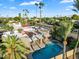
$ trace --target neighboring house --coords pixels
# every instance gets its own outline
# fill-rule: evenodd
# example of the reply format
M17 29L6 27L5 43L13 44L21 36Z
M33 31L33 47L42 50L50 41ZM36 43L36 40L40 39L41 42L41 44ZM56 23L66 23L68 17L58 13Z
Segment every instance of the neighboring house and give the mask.
M11 25L15 28L13 29L16 30L22 28L22 26L20 22L16 23L14 23Z

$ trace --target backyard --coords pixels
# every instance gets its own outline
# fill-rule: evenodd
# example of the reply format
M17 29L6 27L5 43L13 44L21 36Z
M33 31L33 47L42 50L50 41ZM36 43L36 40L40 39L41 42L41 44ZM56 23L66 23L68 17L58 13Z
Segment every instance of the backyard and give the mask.
M12 7L9 11L12 9L12 14L8 13L8 16L5 16L6 13L8 12L7 9L5 9L1 12L0 10L0 59L79 59L79 0L75 0L71 1L72 0L63 1L65 0L60 1L60 7L63 6L65 7L65 4L61 5L63 3L72 3L67 5L71 5L71 10L69 10L60 12L60 10L63 10L63 7L59 9L59 12L52 9L59 8L55 6L59 5L58 4L54 6L50 6L50 2L52 4L50 1L36 0L34 2L32 1L28 3L27 2L29 1L22 0L24 1L10 0L11 1L6 0L6 3L2 0L0 2L0 7L3 6L7 4L7 8L8 7L12 5L16 5L17 7L17 9L14 7ZM43 9L50 8L47 10L53 10L48 12L45 11L48 11ZM59 14L59 13L64 15L62 15L55 15L55 12ZM15 10L14 12L14 9L19 10L16 12ZM59 1L52 1L56 3ZM19 6L17 6L20 2L21 3ZM44 17L44 13L48 15L47 16L45 15ZM34 14L30 12L34 11ZM4 13L3 11L6 11L4 15ZM67 11L71 11L70 12L67 13L67 12ZM29 5L33 5L34 6L29 6ZM1 11L4 8L2 7ZM52 13L54 13L54 17L53 15ZM33 7L33 10L30 10L32 9ZM66 13L64 14L63 13L63 12ZM21 2L23 2L25 3L22 3ZM50 7L47 6L49 5ZM20 7L21 9L18 8ZM53 16L48 16L51 15ZM27 9L28 7L29 9ZM67 14L69 13L71 14ZM53 7L55 8L52 8ZM16 14L17 13L17 16ZM12 16L13 15L15 16Z

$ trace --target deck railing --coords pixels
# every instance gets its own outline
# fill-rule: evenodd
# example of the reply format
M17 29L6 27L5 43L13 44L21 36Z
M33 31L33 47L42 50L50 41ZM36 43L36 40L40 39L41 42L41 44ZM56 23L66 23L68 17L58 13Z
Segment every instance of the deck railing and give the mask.
M74 59L73 56L74 58L73 54L74 56L74 49L73 49L69 51L67 51L66 55L67 59ZM63 53L61 54L56 56L50 59L63 59ZM79 53L79 48L77 48L77 53ZM73 57L71 58L68 57ZM78 57L77 59L79 59Z

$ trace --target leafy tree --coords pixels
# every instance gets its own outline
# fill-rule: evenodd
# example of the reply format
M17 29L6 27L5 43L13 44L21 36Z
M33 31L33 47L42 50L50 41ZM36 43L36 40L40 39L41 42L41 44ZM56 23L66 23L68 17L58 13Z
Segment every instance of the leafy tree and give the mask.
M14 17L14 20L19 22L21 20L20 17Z
M71 42L69 46L70 49L74 49L77 42L77 40L75 40ZM79 47L79 42L78 45Z
M6 31L12 31L14 29L13 26L10 26L6 24L7 25L5 25L1 28L4 29Z
M79 16L75 14L71 17L73 20L79 20Z

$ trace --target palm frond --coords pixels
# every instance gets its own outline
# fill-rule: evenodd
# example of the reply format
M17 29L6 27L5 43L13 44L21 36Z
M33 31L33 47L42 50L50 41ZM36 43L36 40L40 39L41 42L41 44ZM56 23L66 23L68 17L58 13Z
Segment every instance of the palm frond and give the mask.
M74 0L74 4L72 5L77 9L72 9L73 11L78 12L79 10L79 0Z
M75 9L72 9L72 11L73 11L77 13L79 12Z
M2 46L6 47L4 48L6 49L2 49L3 58L13 59L22 59L23 56L24 58L23 54L24 55L30 52L30 49L23 44L23 42L21 42L21 40L15 36L8 36L5 38L3 38L3 41ZM9 58L9 57L10 57L11 58ZM21 55L22 55L22 56L21 56Z

